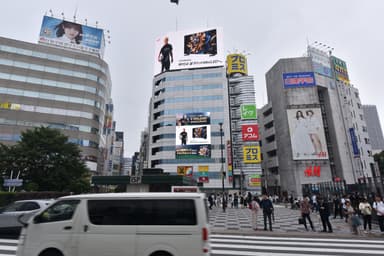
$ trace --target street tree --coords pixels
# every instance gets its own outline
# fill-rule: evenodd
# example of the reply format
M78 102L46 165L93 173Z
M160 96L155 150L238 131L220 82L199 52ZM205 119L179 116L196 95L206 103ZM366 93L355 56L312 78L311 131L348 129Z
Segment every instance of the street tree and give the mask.
M63 134L58 130L44 127L40 127L22 132L20 141L14 146L8 146L3 145L1 151L8 151L7 161L4 161L5 169L9 175L11 171L19 173L19 178L24 179L24 189L28 190L49 191L62 191L78 193L88 191L90 187L89 180L89 171L81 157L80 150L77 145L68 141L68 137Z

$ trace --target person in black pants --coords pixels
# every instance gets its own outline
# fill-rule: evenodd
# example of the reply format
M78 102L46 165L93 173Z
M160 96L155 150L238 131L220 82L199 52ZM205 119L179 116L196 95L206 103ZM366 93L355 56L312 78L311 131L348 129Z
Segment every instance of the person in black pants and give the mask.
M261 202L260 201L260 206L263 210L264 224L264 230L267 230L267 219L268 217L269 225L269 230L272 231L272 222L271 217L273 210L273 205L271 201L267 196L268 195L263 195L263 198Z
M332 226L329 220L330 212L329 203L322 198L320 198L319 201L319 212L321 219L322 224L323 226L323 230L320 232L326 232L333 233ZM327 228L328 226L328 230L327 232Z
M334 214L334 219L339 215L342 220L343 217L343 211L341 201L338 195L335 195L333 200Z

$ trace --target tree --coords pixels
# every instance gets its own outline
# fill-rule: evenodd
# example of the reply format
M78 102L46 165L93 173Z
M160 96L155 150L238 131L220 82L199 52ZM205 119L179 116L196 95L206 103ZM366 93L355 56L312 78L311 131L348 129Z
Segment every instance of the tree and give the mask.
M76 193L84 192L88 191L90 187L89 180L89 171L81 157L80 150L76 144L68 142L68 137L63 134L58 130L44 127L40 127L32 130L27 130L21 134L21 140L16 145L8 147L8 161L3 162L9 166L5 170L9 174L11 170L16 171L24 181L24 189L37 188L38 191L70 191ZM2 146L0 153L7 150L6 146ZM10 164L11 160L15 162Z
M381 152L374 155L374 160L377 164L379 169L380 177L380 185L383 186L384 178L384 151L381 151ZM383 190L383 187L380 188Z

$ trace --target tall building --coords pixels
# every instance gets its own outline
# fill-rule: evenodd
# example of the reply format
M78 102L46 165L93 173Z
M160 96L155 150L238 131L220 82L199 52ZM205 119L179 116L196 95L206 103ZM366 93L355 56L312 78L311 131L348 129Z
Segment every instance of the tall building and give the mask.
M366 121L367 126L363 129L368 130L368 131L370 142L372 149L372 153L374 154L379 153L384 150L384 141L383 134L380 122L379 117L376 106L374 105L363 105L364 116Z
M229 94L229 102L231 125L231 143L227 141L227 151L233 155L228 158L229 163L228 166L233 168L233 174L235 187L240 187L241 190L250 191L261 194L261 155L259 143L259 134L258 129L254 82L253 77L248 75L247 66L247 61L246 56L239 54L231 54L227 56L227 67Z
M149 132L149 145L148 168L161 168L173 175L191 176L202 185L203 189L212 189L233 187L228 168L226 142L230 140L230 130L228 107L228 91L225 64L223 52L223 44L221 29L208 29L206 30L182 31L168 34L157 41L156 50L155 71L150 109ZM173 50L173 64L169 62L169 49ZM203 41L205 44L196 44Z
M285 196L290 195L299 196L318 192L330 194L346 190L345 185L353 186L361 181L372 177L373 161L367 132L363 130L366 125L357 88L350 84L345 62L327 53L313 47L308 47L308 57L281 59L267 72L266 76L268 99L268 104L259 111L259 121L261 128L264 177L268 187L274 192L279 191Z
M112 147L112 175L123 175L124 167L124 133L120 131L115 131L114 133L114 137Z
M58 38L54 38L55 24L59 25L65 21L49 17L44 17L42 29L40 36L40 44L36 44L0 37L0 143L15 144L20 138L21 132L27 129L43 126L60 129L73 142L80 146L82 155L93 174L102 173L105 167L104 161L106 157L102 152L108 151L108 128L110 120L106 113L106 105L110 102L111 88L111 80L108 65L102 58L101 50L102 30L77 24L84 29L82 42L76 43L64 43ZM86 35L95 32L94 41L99 41L99 46L90 46L87 42ZM51 21L49 27L47 20Z

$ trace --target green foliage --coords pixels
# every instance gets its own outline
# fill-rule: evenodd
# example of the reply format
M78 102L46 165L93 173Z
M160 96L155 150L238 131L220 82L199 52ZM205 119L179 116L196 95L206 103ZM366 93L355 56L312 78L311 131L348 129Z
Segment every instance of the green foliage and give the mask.
M0 159L5 159L0 161L0 169L4 171L3 175L9 176L12 170L15 176L20 172L20 178L24 180L24 190L50 191L87 192L90 188L88 175L89 171L81 157L79 146L68 142L68 137L64 135L58 130L44 127L32 129L21 133L21 140L15 146L10 146L0 145Z
M384 151L381 151L381 152L374 155L374 161L378 163L379 169L381 174L383 174L384 172Z

